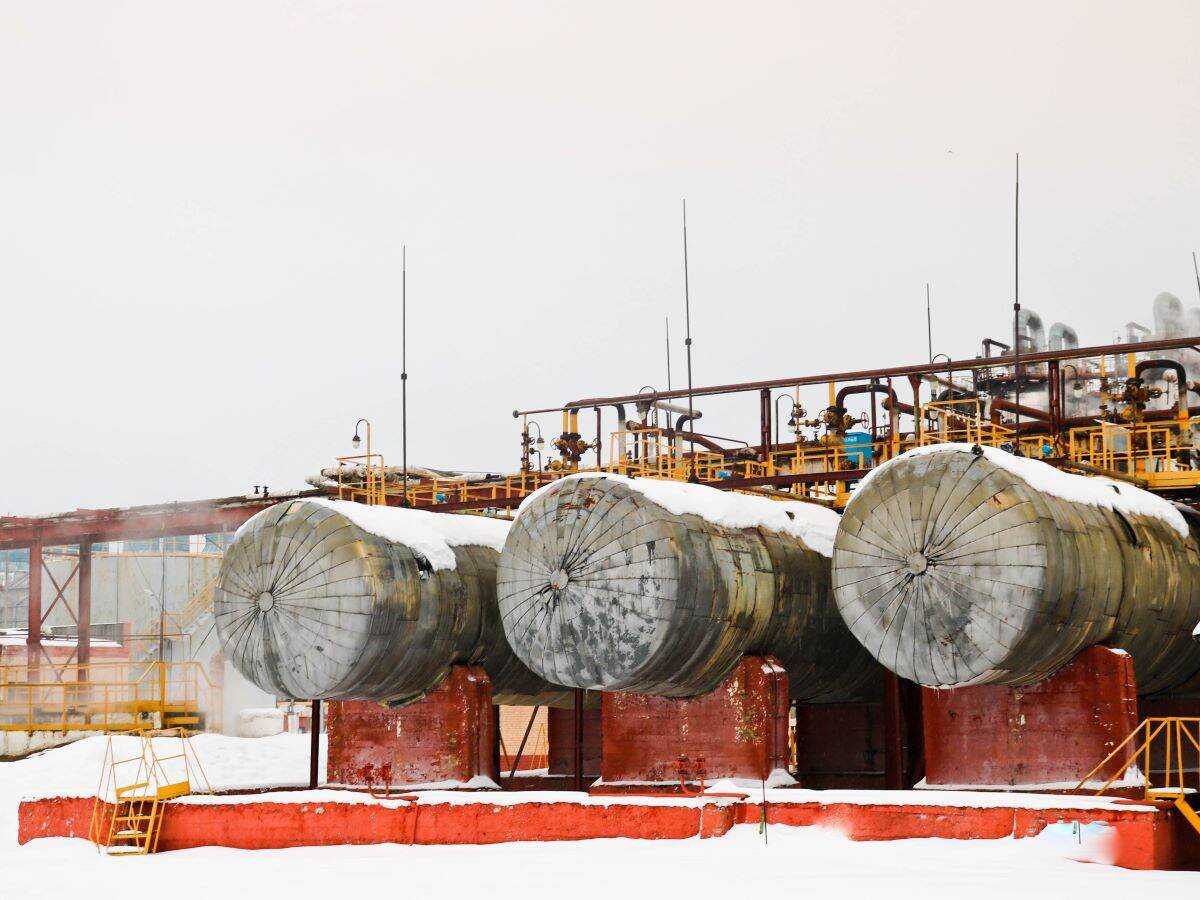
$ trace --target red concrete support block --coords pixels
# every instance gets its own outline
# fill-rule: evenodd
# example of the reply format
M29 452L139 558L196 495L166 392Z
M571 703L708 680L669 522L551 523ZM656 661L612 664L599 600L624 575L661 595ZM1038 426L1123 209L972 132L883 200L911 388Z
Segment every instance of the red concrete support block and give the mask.
M418 702L394 710L372 701L327 701L326 706L328 742L328 783L337 785L382 787L455 782L465 784L480 775L497 781L493 752L494 732L490 682L483 669L475 666L456 666L437 689Z
M570 709L548 708L547 713L548 775L573 775L575 734L574 729L574 711ZM601 772L602 729L600 708L585 708L583 710L583 772L585 777L596 778Z
M706 781L727 777L759 779L787 766L788 687L786 673L772 657L745 657L731 676L717 690L699 698L681 700L626 693L602 694L602 779L604 783L641 782L675 783L679 781L678 759L688 757L689 780L696 780L697 759L702 758Z
M1073 662L1045 681L1026 687L983 686L948 690L924 689L924 717L927 782L928 786L1035 787L1045 785L1074 785L1113 750L1137 725L1137 702L1132 658L1122 652L1098 646L1082 651Z
M813 789L883 789L885 761L883 702L872 701L822 704L797 704L795 738L797 776L801 787Z

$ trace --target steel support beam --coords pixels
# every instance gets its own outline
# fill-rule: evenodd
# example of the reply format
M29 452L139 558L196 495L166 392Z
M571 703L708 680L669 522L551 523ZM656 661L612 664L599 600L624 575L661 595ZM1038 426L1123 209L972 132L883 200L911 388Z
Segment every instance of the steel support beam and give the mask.
M41 542L29 545L29 563L27 621L27 666L30 672L30 680L36 680L33 674L40 665L42 651L41 642L43 561Z
M77 673L78 680L83 681L88 679L87 667L90 662L92 579L92 541L80 540L79 551L77 597L77 634L76 659L78 664Z
M692 397L703 397L765 389L786 388L818 384L851 382L909 376L923 376L1010 366L1014 357L1009 354L984 358L977 357L934 364L926 363L896 367L725 384L694 388L691 392ZM1179 338L1104 345L1021 354L1020 360L1022 367L1035 364L1127 353L1142 353L1189 347L1200 349L1200 335ZM563 406L515 411L517 416L557 412L567 409L612 406L644 400L665 400L687 398L689 391L681 390L589 398L569 402Z

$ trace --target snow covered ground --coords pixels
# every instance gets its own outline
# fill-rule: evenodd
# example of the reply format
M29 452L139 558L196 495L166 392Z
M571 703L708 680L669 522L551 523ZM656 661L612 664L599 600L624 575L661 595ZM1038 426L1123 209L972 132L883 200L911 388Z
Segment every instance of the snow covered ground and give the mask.
M99 855L87 841L66 839L39 840L20 848L16 843L16 810L21 796L90 795L98 784L104 739L94 738L17 762L0 763L0 898L127 898L140 889L164 890L177 900L254 897L286 892L290 898L337 898L378 893L416 898L486 896L491 900L568 893L575 900L652 897L727 898L735 895L812 897L870 895L901 897L957 896L1018 898L1075 896L1128 898L1131 891L1163 888L1192 893L1200 888L1200 873L1133 872L1075 860L1104 858L1104 829L1087 827L1077 836L1070 825L1054 826L1036 839L985 841L917 840L857 844L822 829L771 826L766 844L755 826L740 826L718 840L650 841L617 840L446 847L384 845L259 851L204 848L133 859L114 859ZM196 741L199 755L215 788L304 783L307 779L307 738L282 735L273 738L243 739L203 736Z

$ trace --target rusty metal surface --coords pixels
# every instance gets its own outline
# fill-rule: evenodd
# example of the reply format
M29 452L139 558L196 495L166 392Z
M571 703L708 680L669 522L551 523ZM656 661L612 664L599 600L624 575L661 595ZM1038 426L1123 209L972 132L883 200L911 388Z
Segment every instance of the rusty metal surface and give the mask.
M601 773L604 783L694 781L727 778L767 779L775 770L786 770L788 763L788 705L786 676L770 657L750 656L743 658L719 688L695 699L675 699L627 693L605 693L602 697L602 744Z
M369 787L376 790L443 782L467 783L477 776L498 780L491 749L494 741L491 697L486 674L478 667L456 666L442 683L420 701L395 710L377 703L364 701L334 701L327 704L328 761L327 784Z
M454 664L478 664L490 674L496 703L563 702L563 691L549 687L516 659L505 643L495 601L496 550L468 545L454 548L457 565L454 570L436 570L406 546L365 531L330 507L300 500L279 504L241 530L224 557L214 597L214 614L224 654L249 681L278 696L306 699L378 700L396 704L416 700L439 685Z
M982 684L1021 685L1038 682L1065 666L1083 649L1101 643L1128 651L1134 658L1140 692L1150 694L1187 686L1200 672L1200 647L1189 636L1200 616L1200 548L1194 511L1180 507L1192 530L1185 539L1169 523L1153 515L1124 514L1036 491L1017 475L974 453L944 452L896 460L859 487L839 524L833 560L833 582L837 604L852 632L879 661L900 676L933 688Z
M977 357L934 364L929 363L745 382L683 389L580 399L555 407L514 411L514 416L537 414L632 403L636 401L682 399L689 396L700 397L786 387L914 376L933 375L949 372L1010 366L1013 362L1012 353L988 358ZM1176 349L1200 345L1200 335L1131 343L1122 343L1020 354L1020 366L1025 367L1040 363L1126 353L1144 354L1151 351Z
M858 699L878 692L881 670L847 631L832 601L828 559L805 546L799 539L760 530L724 528L694 515L674 515L621 482L609 479L565 480L543 491L515 521L502 554L497 579L498 601L510 646L527 666L550 682L576 688L644 693L667 697L696 697L719 687L746 654L770 653L788 670L792 700Z
M49 546L77 544L81 539L104 542L220 532L234 529L263 509L288 499L311 496L325 496L325 491L312 490L278 496L264 497L236 496L216 499L108 509L83 509L47 516L0 516L0 550L29 547L34 544Z

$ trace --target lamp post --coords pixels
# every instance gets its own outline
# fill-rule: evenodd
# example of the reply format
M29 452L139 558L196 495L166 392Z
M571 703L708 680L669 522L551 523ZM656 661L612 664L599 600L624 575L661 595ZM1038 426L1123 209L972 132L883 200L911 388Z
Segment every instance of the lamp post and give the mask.
M949 391L949 398L952 402L954 398L953 394L954 388L952 379L953 377L953 370L948 367L947 374L947 384ZM940 358L944 357L948 365L953 362L948 354L940 353L931 357L931 365Z
M789 394L783 393L775 398L774 405L775 429L775 444L780 445L779 430L779 425L781 418L779 411L779 401L783 399L788 399L792 401L792 411L788 423L789 428L795 428L797 419L796 410L798 405L795 399Z
M360 437L360 427L365 425L366 449L364 472L366 485L367 503L373 506L376 502L374 483L374 477L372 473L372 427L370 421L361 417L356 423L351 443L352 448L357 450L361 447L362 441ZM378 502L385 502L381 495ZM379 476L382 480L382 471Z
M354 433L351 442L351 446L356 450L360 448L362 442L359 434L360 426L366 425L366 441L367 445L366 454L369 458L371 454L371 423L364 418L360 418L356 423Z
M535 447L538 449L532 449L530 453L538 455L539 465L539 472L544 464L542 458L541 448L546 444L542 435L542 431L538 422L534 421L528 423L526 430L527 447ZM528 426L532 426L536 428L538 433L536 440L529 440Z

